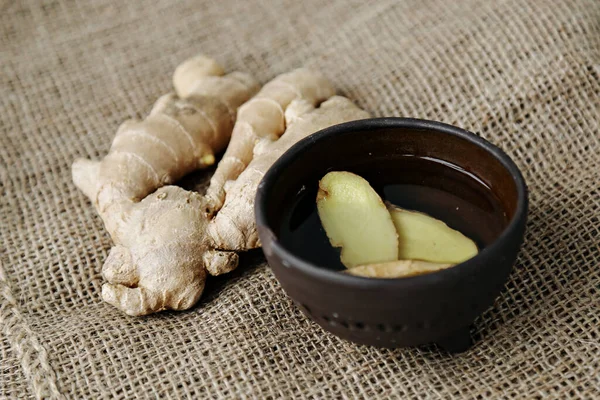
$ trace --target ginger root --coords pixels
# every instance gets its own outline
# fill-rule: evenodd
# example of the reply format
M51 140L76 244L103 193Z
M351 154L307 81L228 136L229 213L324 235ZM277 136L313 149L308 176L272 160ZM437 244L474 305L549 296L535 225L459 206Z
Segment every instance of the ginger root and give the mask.
M317 197L317 206L319 218L333 247L341 247L341 262L349 268L367 264L398 260L398 235L389 212L380 197L364 178L349 172L328 172L320 181Z
M107 156L102 161L76 160L72 167L73 181L90 199L97 209L113 239L118 242L119 230L125 223L130 207L158 188L172 183L188 173L213 164L215 160L214 154L223 150L230 138L237 108L258 89L256 82L248 74L234 73L224 76L206 75L223 72L214 68L214 60L199 56L183 63L183 67L191 62L195 67L188 71L185 82L175 74L174 81L176 91L185 93L190 97L183 99L173 94L167 94L158 99L149 115L142 121L128 120L120 126ZM194 91L183 89L182 82L190 85ZM206 64L212 67L202 67Z
M225 200L223 206L208 226L208 233L213 239L213 248L224 252L233 251L242 251L260 247L260 243L256 227L254 215L254 200L256 191L263 176L273 163L294 144L313 133L332 125L353 120L368 118L369 114L352 103L349 99L339 96L334 96L321 104L319 108L315 108L312 103L302 100L293 100L284 112L287 128L281 138L274 140L270 137L265 137L255 146L254 157L245 169L235 181L228 183ZM235 261L231 261L220 265L220 271L228 271L235 268Z
M373 264L357 266L344 271L344 273L357 276L372 278L401 278L425 274L434 272L451 267L455 264L448 264L434 263L417 260L398 260L384 263Z
M107 156L100 161L77 159L72 166L73 181L94 204L115 245L101 270L106 281L102 293L104 300L131 315L141 315L166 309L186 309L195 303L202 292L206 273L203 267L202 249L206 249L209 242L203 231L208 222L206 202L198 195L173 186L161 187L172 183L191 171L213 164L215 160L214 154L223 150L230 138L235 119L237 108L258 90L258 85L250 75L236 72L223 76L223 71L214 60L199 56L185 62L178 68L174 76L175 90L186 98L168 94L158 99L149 115L142 121L126 121L120 126Z
M478 252L477 244L460 232L451 228L442 221L420 212L406 210L396 206L387 205L399 237L399 259L422 260L437 263L444 263L457 264L474 257Z
M333 95L335 91L332 85L320 75L306 69L302 68L280 75L268 83L250 100L240 107L230 143L212 178L206 195L213 211L217 211L222 207L226 194L225 186L227 182L235 180L247 166L252 159L255 147L261 139L276 140L283 134L286 128L285 111L293 100L300 101L309 106L315 106Z
M261 92L238 111L238 107L259 89L250 76L236 72L223 76L223 69L213 60L200 56L185 62L176 69L173 79L176 94L168 94L158 100L149 116L142 121L126 121L119 129L109 153L102 161L77 160L73 166L73 180L94 204L115 244L101 271L105 280L101 293L104 300L129 315L144 315L168 309L183 310L195 304L202 294L207 274L216 275L230 271L238 265L238 252L260 246L254 219L254 198L260 179L277 158L297 141L327 126L355 119L365 118L369 115L344 98L334 97L315 108L320 103L333 95L333 86L318 74L302 69L278 77L266 85ZM232 142L211 183L206 196L169 185L190 171L214 163L214 153L222 151L233 132ZM237 110L238 120L234 127Z
M105 301L130 315L143 315L167 309L176 310L184 310L194 305L200 297L203 291L207 274L203 264L203 250L208 248L208 239L204 233L208 220L204 210L206 203L199 193L187 191L177 186L165 186L133 205L128 214L128 223L123 227L120 235L104 264L102 274L106 282L102 288L102 296Z

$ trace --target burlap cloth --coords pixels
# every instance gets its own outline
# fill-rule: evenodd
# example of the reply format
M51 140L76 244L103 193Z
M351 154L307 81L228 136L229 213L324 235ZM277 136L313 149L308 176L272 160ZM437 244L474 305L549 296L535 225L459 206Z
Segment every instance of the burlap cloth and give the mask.
M332 1L212 2L20 1L0 0L0 154L1 224L0 313L1 337L0 396L7 397L127 398L133 397L266 398L394 397L399 398L600 398L600 4L597 0L533 1ZM240 270L231 276L210 280L203 301L189 312L163 314L145 318L128 318L100 300L101 268L111 243L91 205L70 181L70 164L76 156L98 157L106 153L118 125L125 119L144 116L158 96L170 90L171 73L178 62L201 51L218 59L229 69L249 71L263 81L302 64L323 71L346 95L377 116L408 116L439 120L475 131L507 151L521 168L532 192L527 238L510 281L494 306L477 320L472 333L477 345L460 356L447 356L430 347L390 351L354 345L322 331L294 308L257 251L244 257ZM198 174L191 183L207 178Z

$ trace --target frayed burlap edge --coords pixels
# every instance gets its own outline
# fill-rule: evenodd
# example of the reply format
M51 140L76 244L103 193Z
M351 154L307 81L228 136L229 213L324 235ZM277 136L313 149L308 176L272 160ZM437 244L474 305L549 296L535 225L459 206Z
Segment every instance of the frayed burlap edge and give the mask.
M13 294L6 274L4 270L2 260L0 260L0 295L2 300L0 304L0 327L2 327L2 333L7 339L20 360L22 369L34 393L37 398L58 399L64 398L57 388L56 374L49 364L47 352L35 333L29 326L19 309L18 303Z

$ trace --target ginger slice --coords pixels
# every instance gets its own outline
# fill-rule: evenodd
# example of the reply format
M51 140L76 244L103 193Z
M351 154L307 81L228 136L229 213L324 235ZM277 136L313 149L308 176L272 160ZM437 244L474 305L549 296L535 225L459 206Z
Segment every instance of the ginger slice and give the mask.
M376 264L363 265L349 269L344 272L350 275L373 278L384 278L388 279L393 278L402 278L430 273L445 269L453 266L454 264L433 263L419 260L397 260L389 262Z
M341 261L346 267L350 268L365 264L384 262L398 259L398 236L389 212L380 197L364 178L349 172L330 172L320 180L317 198L317 207L319 216L326 233L334 247L341 247Z
M460 232L451 228L447 224L424 213L406 210L396 206L388 204L389 211L398 234L399 246L398 258L408 260L419 260L440 263L456 264L468 260L478 253L477 245L469 238Z

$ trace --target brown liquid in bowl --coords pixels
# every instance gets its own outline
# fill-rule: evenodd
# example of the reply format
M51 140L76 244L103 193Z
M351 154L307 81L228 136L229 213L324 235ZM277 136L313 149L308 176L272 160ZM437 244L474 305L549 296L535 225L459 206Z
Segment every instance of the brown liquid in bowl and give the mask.
M403 208L424 212L440 220L474 240L480 249L492 243L500 234L507 225L507 218L500 201L485 183L472 174L453 164L433 158L410 156L403 156L392 159L379 159L367 158L365 162L355 164L347 170L365 178L384 200ZM306 260L322 267L337 270L345 269L339 258L339 250L331 246L317 214L316 201L318 182L314 181L304 185L284 214L279 234L280 241L289 251Z

